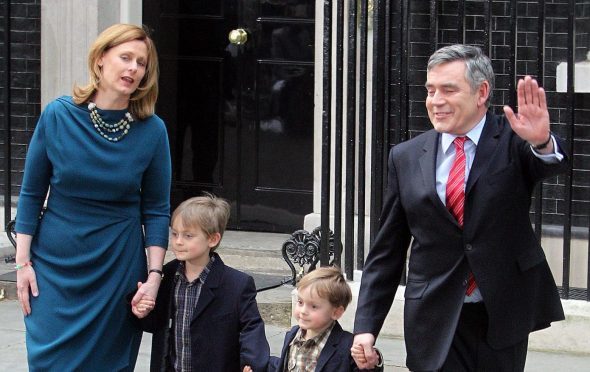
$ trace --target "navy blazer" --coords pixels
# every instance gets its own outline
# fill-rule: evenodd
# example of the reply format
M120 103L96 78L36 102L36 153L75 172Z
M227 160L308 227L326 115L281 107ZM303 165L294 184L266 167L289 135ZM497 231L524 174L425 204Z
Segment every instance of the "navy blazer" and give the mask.
M250 365L254 371L266 371L270 350L265 334L264 324L259 313L256 301L256 289L252 277L225 265L219 256L215 253L215 260L204 284L190 324L192 359L192 370L197 371L242 371L244 365ZM150 371L166 371L170 363L169 356L173 341L174 313L174 290L176 273L179 261L174 260L163 266L164 277L160 286L155 308L141 323L145 331L153 333Z
M351 355L351 349L353 342L353 336L350 332L344 331L337 321L333 328L324 347L321 352L316 365L315 372L336 372L359 371ZM283 372L287 370L286 365L288 361L289 346L299 330L299 326L294 326L291 330L286 333L280 357L270 357L269 366L269 371Z
M552 321L564 319L560 298L542 248L532 228L529 215L532 191L540 180L567 171L569 159L567 154L561 163L548 164L534 156L528 144L513 132L506 118L488 113L466 186L463 229L461 229L436 192L436 161L440 134L432 130L397 145L390 151L388 167L388 184L378 232L364 266L355 321L355 334L368 332L377 336L393 301L405 265L408 246L412 237L404 309L404 331L407 353L407 366L412 370L435 370L441 367L448 353L463 304L468 275L472 270L484 300L489 318L487 341L493 348L500 349L513 345L525 339L531 331L548 327ZM560 150L564 154L562 141L557 139Z

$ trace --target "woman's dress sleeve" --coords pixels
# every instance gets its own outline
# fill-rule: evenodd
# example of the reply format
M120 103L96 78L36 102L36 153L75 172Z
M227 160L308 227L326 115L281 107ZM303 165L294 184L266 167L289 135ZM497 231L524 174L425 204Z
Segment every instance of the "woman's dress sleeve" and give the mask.
M159 246L166 249L168 244L170 209L171 167L170 151L168 137L164 126L162 122L163 130L151 161L143 176L142 185L142 221L145 231L145 247L152 246Z
M47 147L46 129L51 120L55 120L51 103L43 112L40 117L29 145L26 157L24 173L17 209L15 232L25 234L34 235L38 226L40 214L46 198L52 172L52 165L49 159Z

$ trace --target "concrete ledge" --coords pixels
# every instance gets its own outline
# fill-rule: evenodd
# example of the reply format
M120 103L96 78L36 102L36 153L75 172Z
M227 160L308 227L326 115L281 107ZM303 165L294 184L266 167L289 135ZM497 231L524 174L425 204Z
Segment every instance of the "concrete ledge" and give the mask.
M0 300L4 299L11 300L17 300L16 280L12 281L13 280L7 281L0 279Z
M552 323L552 326L546 329L532 333L529 339L529 349L540 351L565 352L584 354L590 354L590 302L575 300L562 300L562 303L566 317L565 321L557 322Z
M14 247L10 242L7 237L5 232L3 230L1 231L0 232L0 259L2 259L1 263L4 263L4 258L9 256L13 256L14 255L16 251Z
M292 286L287 285L257 293L257 304L262 318L266 324L271 324L287 328L291 327L290 326L292 310L291 298Z
M290 327L291 305L287 303L264 303L258 302L258 307L262 318L266 324L270 324L283 327L288 328Z

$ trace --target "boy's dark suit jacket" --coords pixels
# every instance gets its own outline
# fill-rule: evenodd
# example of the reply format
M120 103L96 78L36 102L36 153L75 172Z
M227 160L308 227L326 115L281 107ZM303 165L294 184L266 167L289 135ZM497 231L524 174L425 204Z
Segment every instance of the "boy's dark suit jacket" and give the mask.
M335 372L358 371L357 367L351 356L351 349L353 341L353 336L350 332L344 331L338 322L336 322L326 343L319 356L315 371L318 372ZM297 334L300 326L294 326L291 330L286 333L280 359L276 357L271 357L269 363L269 372L282 372L287 370L286 365L288 362L289 345Z
M532 331L548 327L552 321L564 319L560 298L542 248L532 229L529 213L532 192L540 180L564 172L568 167L568 157L558 164L548 164L535 157L527 143L514 133L505 118L488 113L466 186L463 230L440 200L436 190L436 160L440 134L432 130L395 146L390 153L388 183L379 229L364 268L355 320L355 333L369 332L377 335L390 308L405 265L408 246L413 236L405 295L404 322L408 369L414 370L435 370L440 368L446 357L454 335L463 303L468 274L472 270L482 295L489 318L487 341L493 348L501 349L523 341ZM564 145L557 139L562 154Z
M253 279L246 274L226 266L215 252L215 260L204 284L190 325L192 354L192 370L197 371L241 371L244 365L250 365L254 371L266 371L269 354L269 346L265 335L264 324L259 313L255 297L256 291ZM172 333L168 326L174 327L174 298L175 276L179 262L175 259L164 266L164 276L159 291L154 310L141 321L145 331L153 333L150 371L165 371L169 362L169 351L173 344Z

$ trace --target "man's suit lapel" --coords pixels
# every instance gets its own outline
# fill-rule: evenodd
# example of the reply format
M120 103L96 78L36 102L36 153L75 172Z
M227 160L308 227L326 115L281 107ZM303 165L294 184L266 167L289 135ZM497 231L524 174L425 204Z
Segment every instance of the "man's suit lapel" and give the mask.
M214 262L202 288L193 316L192 321L196 319L213 300L215 298L215 294L214 290L219 286L222 276L224 269L224 265L219 256L217 254L215 257L215 262Z
M488 113L484 127L477 146L475 156L469 175L466 186L465 195L467 196L478 179L485 171L487 169L490 162L497 147L501 129L498 123L497 116L490 113Z
M439 142L440 134L433 130L426 133L428 136L425 141L422 149L423 153L419 160L424 185L427 189L427 192L436 210L447 218L451 222L455 224L457 223L455 219L447 209L439 197L436 188L436 161Z

